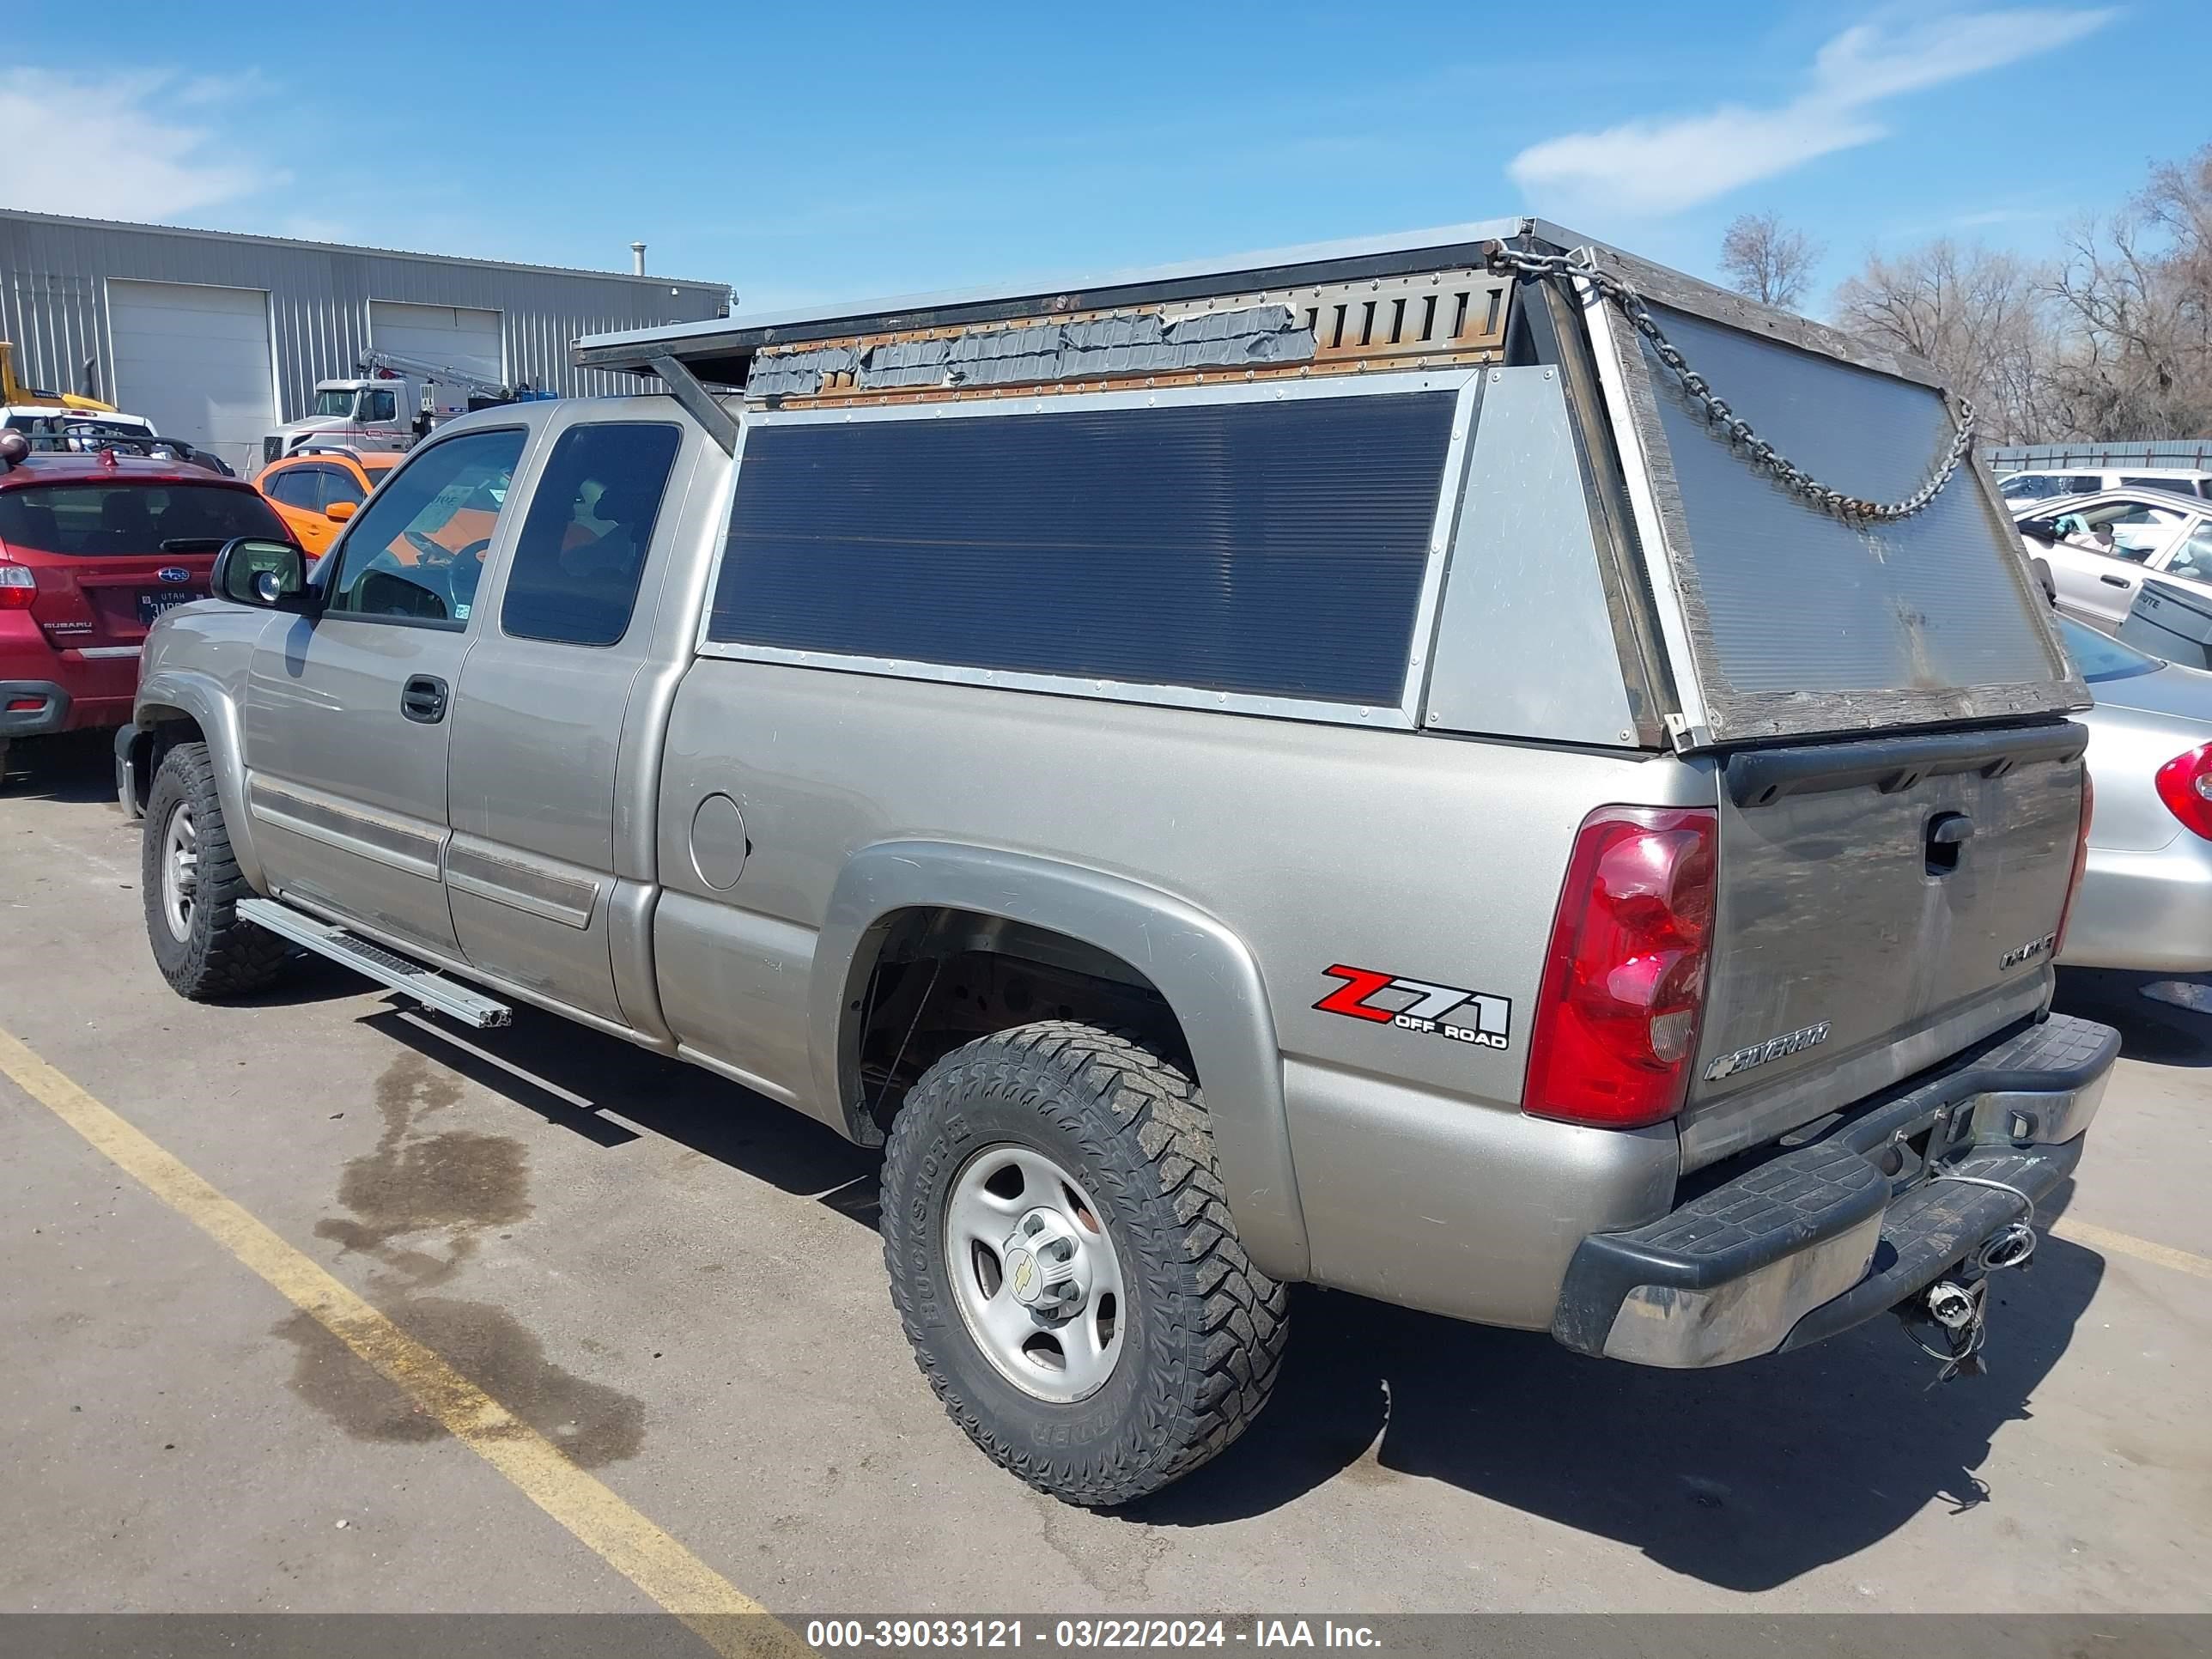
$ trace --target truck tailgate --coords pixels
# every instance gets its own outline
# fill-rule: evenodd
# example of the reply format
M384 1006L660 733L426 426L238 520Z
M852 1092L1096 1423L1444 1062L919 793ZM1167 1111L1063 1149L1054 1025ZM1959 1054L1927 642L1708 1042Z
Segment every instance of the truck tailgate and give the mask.
M1739 751L1721 764L1715 949L1691 1094L1680 1122L1686 1167L1698 1167L1883 1090L2042 1006L2078 835L2087 732L2065 722Z

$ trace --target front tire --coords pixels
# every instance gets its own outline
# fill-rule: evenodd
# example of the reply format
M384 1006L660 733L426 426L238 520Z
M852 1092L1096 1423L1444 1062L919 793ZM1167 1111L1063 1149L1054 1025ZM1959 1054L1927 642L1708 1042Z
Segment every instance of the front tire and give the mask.
M920 1366L951 1416L988 1455L1039 1490L1075 1505L1115 1506L1157 1491L1218 1455L1249 1425L1273 1387L1287 1331L1285 1291L1246 1260L1227 1207L1199 1088L1182 1072L1136 1042L1077 1022L1038 1022L971 1042L941 1059L916 1085L894 1121L882 1177L884 1248L895 1302Z
M172 988L188 999L207 1000L244 994L270 984L287 963L289 948L283 939L235 915L236 902L252 895L233 854L206 744L196 742L176 744L163 757L149 790L143 826L141 883L149 939L155 961Z

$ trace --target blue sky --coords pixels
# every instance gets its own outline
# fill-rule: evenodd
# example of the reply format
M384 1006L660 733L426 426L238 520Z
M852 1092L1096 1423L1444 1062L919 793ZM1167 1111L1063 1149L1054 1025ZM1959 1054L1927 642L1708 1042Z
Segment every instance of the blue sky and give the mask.
M1945 234L2039 252L2071 218L2117 205L2155 161L2179 158L2212 138L2201 82L2212 25L2201 0L2145 0L2121 6L1844 5L1487 7L1434 3L1075 8L471 3L381 3L369 5L100 7L15 6L0 76L0 204L584 267L626 270L632 240L647 240L656 273L732 283L745 309L1152 263L1534 210L1685 269L1711 274L1723 226L1738 211L1774 209L1828 246L1820 298L1866 253Z

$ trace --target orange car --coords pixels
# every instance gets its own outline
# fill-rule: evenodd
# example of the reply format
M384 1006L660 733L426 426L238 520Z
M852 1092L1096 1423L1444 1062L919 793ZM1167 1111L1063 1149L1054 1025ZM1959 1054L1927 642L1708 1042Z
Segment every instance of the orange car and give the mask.
M287 457L268 465L253 480L254 487L273 507L300 544L310 555L318 558L329 549L346 520L350 519L372 489L404 457L398 453L334 449L313 450Z

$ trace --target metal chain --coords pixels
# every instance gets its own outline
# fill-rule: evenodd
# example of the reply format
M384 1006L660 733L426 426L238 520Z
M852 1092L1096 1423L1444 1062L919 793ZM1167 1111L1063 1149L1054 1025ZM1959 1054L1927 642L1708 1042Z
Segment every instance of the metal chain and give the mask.
M1644 337L1710 421L1722 428L1753 465L1818 508L1845 520L1892 522L1911 517L1927 507L1944 489L1969 453L1975 425L1975 410L1966 399L1957 399L1959 424L1952 442L1940 465L1915 493L1893 503L1869 501L1820 483L1763 440L1716 394L1666 336L1634 288L1626 280L1599 268L1582 250L1568 254L1535 254L1500 246L1492 248L1486 264L1492 274L1589 283L1613 303Z

